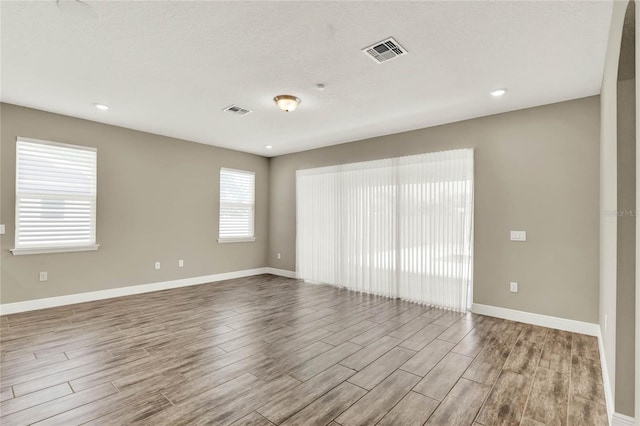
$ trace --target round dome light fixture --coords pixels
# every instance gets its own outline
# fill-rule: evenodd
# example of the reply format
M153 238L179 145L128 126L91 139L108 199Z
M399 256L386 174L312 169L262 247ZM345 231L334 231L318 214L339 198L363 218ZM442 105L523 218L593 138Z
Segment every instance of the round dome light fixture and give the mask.
M290 95L279 95L273 98L277 106L283 111L287 112L294 111L297 107L299 103L301 103L300 99L294 96Z

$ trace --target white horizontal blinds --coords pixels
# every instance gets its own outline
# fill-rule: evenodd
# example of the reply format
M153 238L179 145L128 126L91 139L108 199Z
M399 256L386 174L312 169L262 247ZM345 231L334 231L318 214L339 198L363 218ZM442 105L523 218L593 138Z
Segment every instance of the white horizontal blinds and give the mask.
M16 148L16 249L90 246L95 244L96 220L97 152L92 148L18 138Z
M464 311L469 307L472 271L473 193L473 150L450 151L297 171L297 248L298 272L302 278L346 287L355 290L387 296L398 297Z
M219 238L223 239L254 238L255 191L255 173L251 172L225 168L221 168L220 173L220 209Z

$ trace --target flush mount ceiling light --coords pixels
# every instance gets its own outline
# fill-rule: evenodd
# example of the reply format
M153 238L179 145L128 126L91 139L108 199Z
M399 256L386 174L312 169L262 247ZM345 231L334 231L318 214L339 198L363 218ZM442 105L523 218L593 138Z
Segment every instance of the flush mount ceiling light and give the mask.
M500 97L504 95L507 91L507 89L503 88L499 88L501 89L496 89L490 92L490 94L494 97Z
M61 12L68 16L76 19L89 20L95 20L99 19L99 15L95 9L91 6L83 1L75 0L57 0L56 2L58 7Z
M94 106L98 109L104 111L108 110L109 108L109 106L103 104L95 103Z
M289 112L295 110L301 101L300 99L294 96L290 95L280 95L275 97L274 96L274 100L277 105L282 111Z
M274 147L271 145L265 145L265 148L267 149L271 149Z

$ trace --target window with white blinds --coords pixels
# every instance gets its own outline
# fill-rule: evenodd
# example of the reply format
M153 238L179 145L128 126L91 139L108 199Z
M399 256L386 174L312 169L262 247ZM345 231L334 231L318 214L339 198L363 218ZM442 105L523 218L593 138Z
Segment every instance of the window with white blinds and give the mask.
M96 250L96 215L97 153L95 148L22 138L18 138L16 146L16 213L15 246L12 254L29 254L66 251Z
M220 204L219 227L219 242L230 242L255 241L254 234L255 199L255 172L244 171L226 168L221 168L220 173Z

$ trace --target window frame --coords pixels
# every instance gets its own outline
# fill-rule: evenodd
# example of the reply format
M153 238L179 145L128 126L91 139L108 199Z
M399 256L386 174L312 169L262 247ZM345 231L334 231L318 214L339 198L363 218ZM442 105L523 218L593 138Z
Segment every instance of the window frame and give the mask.
M96 240L97 228L97 148L91 147L23 137L17 136L16 143L15 163L16 167L15 174L14 201L15 205L14 230L14 248L9 251L14 255L23 255L87 251L95 251L100 247ZM18 142L60 147L78 150L96 152L95 171L95 188L93 196L90 200L93 204L92 215L90 219L91 223L90 235L91 243L87 244L62 245L31 247L20 247L18 243L19 239L20 209L20 204L19 200L26 195L73 200L73 196L30 193L20 193L18 189L19 187L19 176L20 168L18 157L19 153L18 148ZM77 199L87 199L87 196L77 196Z
M226 167L220 167L219 176L219 190L218 199L219 203L218 216L218 236L217 241L222 244L227 243L252 242L256 241L255 230L255 226L256 210L255 206L256 202L256 180L255 178L256 174L254 171L237 169ZM222 174L224 171L231 172L235 172L241 174L252 175L253 179L253 199L251 205L251 226L252 236L222 237L220 233L222 226L222 210L224 205L231 206L241 204L246 205L242 203L227 203L222 201Z

